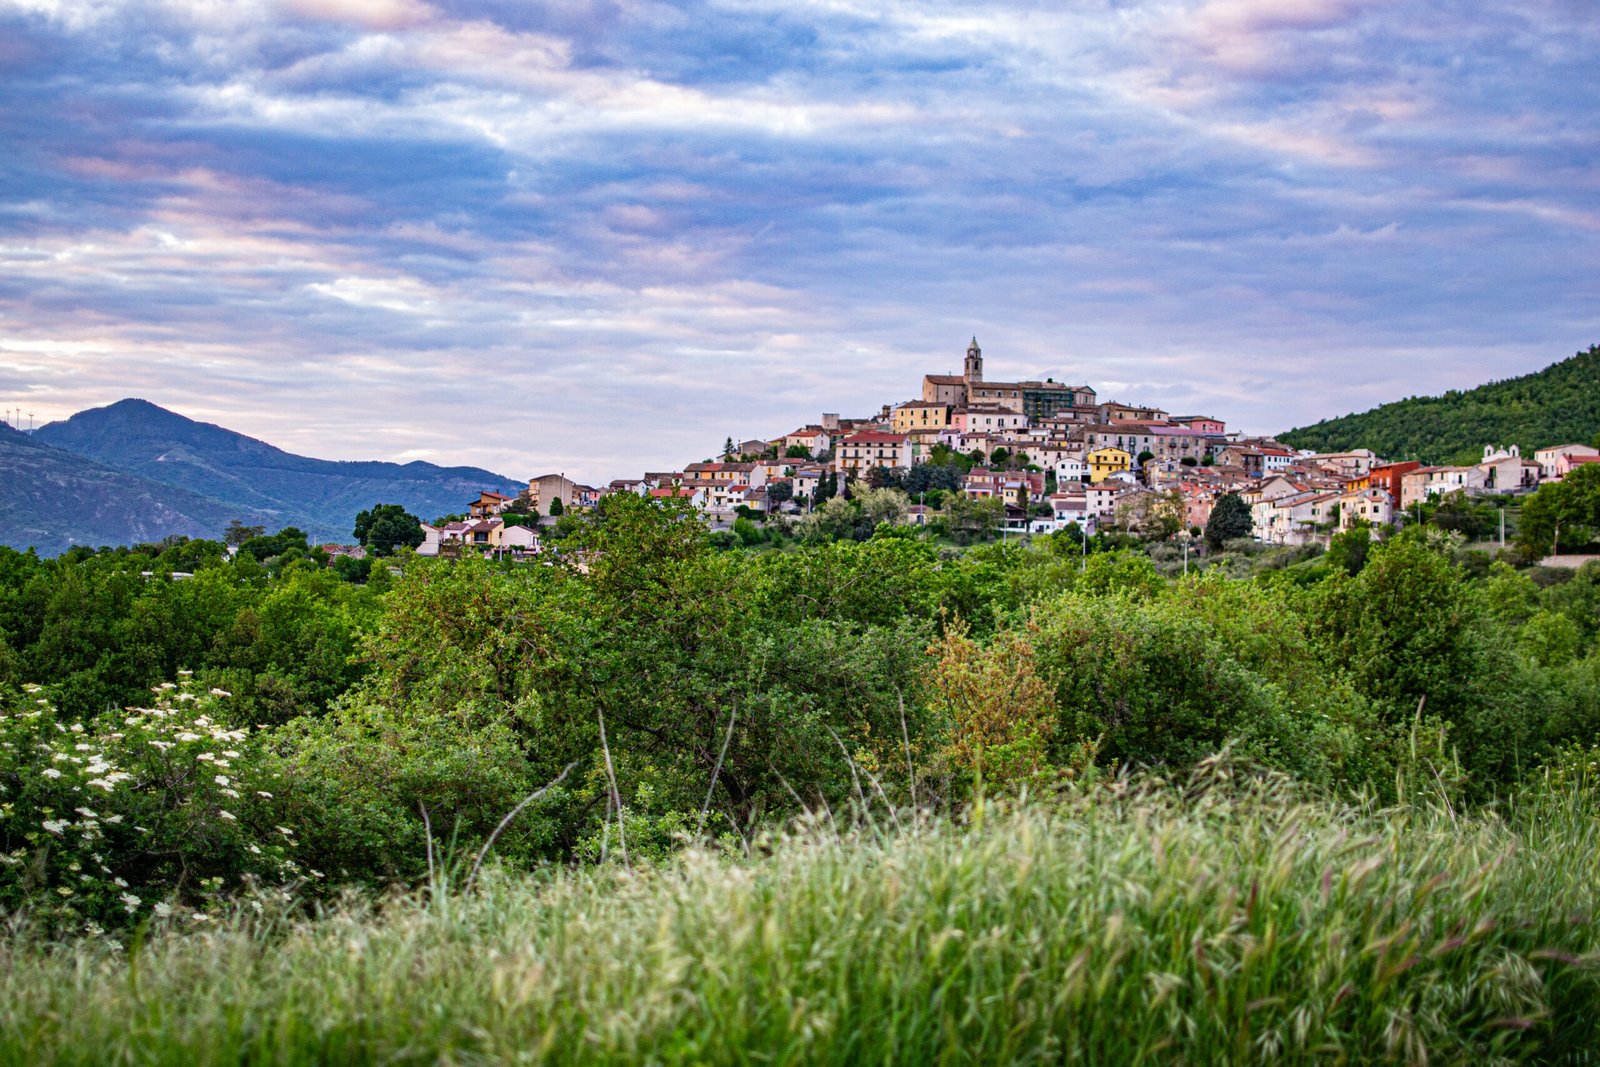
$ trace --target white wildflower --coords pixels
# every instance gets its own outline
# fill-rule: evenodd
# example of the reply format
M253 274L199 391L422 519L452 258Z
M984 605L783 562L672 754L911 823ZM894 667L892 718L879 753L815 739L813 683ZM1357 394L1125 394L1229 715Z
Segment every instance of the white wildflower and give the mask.
M59 779L61 776L61 772L55 768L51 767L47 767L41 772L45 777L53 779Z
M178 676L183 677L192 677L193 671L191 670L179 670L177 672Z
M80 807L73 809L79 814L91 819L98 818L98 813L86 807Z
M230 697L234 694L220 688L212 687L209 692L213 696L221 697L225 698Z
M251 844L248 850L253 854L257 855L261 854L261 850L258 846Z
M191 742L201 740L200 735L189 731L185 731L177 734L177 740L181 742Z
M222 819L229 821L236 821L235 816L226 810L222 810L218 812Z
M167 918L171 916L173 910L170 905L164 902L157 902L153 908L154 914L160 918Z
M159 740L150 740L148 743L152 746L164 751L173 747L173 743Z
M255 794L262 798L273 799L273 794L267 791L257 790Z
M223 794L235 799L239 799L241 795L238 791L231 788L224 788L220 790Z
M73 723L69 728L72 733L81 733L85 730L81 723Z
M230 785L231 780L228 776L219 774L214 776L214 782L219 785L224 786Z
M113 883L120 888L127 888L129 883L124 879L120 877L113 878Z
M122 893L120 898L126 911L130 914L134 913L140 905L141 901L137 896L130 893Z
M64 820L45 820L42 824L43 828L48 832L53 834L60 835L69 824Z

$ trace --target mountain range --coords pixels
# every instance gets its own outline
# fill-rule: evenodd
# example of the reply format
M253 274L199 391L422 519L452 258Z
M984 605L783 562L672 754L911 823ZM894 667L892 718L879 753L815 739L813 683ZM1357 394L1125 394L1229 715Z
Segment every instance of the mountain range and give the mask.
M143 400L129 399L45 425L29 436L0 423L0 544L55 554L74 544L120 544L154 540L170 535L217 538L232 519L273 531L289 525L302 529L315 541L350 541L356 513L377 503L397 503L424 519L459 511L482 490L515 493L526 484L477 467L442 467L424 462L332 461L296 455L223 427L196 421Z
M1388 460L1418 460L1428 463L1472 463L1481 458L1484 445L1518 445L1528 457L1538 448L1570 443L1592 443L1600 426L1600 344L1592 347L1534 373L1432 397L1413 397L1279 434L1277 439L1292 446L1330 453L1366 446Z

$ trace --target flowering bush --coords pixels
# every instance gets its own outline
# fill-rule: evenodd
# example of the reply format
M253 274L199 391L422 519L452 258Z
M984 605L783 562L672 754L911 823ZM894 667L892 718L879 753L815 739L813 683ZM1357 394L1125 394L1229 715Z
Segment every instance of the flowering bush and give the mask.
M209 903L249 882L282 883L299 878L293 830L272 824L272 779L261 768L261 746L247 730L229 727L221 718L226 691L199 691L185 673L182 682L157 686L153 706L106 713L88 722L65 721L39 686L31 685L0 703L0 911L26 911L49 927L66 928L126 924L151 915L205 922Z

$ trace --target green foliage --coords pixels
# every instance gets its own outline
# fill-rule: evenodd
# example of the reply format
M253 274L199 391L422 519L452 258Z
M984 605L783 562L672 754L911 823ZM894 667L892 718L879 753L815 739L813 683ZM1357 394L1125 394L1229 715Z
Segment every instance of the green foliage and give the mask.
M1600 528L1600 464L1587 464L1576 468L1561 481L1544 484L1522 505L1516 536L1518 546L1528 558L1535 559L1559 550L1561 544L1570 547L1587 543Z
M224 533L224 543L230 546L237 547L252 539L263 536L266 532L264 526L256 525L247 525L235 517L228 525Z
M247 729L227 725L224 690L205 691L187 680L159 686L151 706L104 713L85 722L64 717L39 686L30 685L0 710L0 910L25 912L54 929L73 930L122 925L185 907L204 909L253 880L280 884L299 878L292 831L279 828L272 808L278 778L263 767L259 741Z
M1295 447L1331 453L1364 446L1391 460L1419 460L1426 463L1467 463L1479 461L1485 444L1518 444L1526 455L1549 445L1590 440L1600 419L1600 344L1533 374L1429 398L1415 397L1282 433L1278 439Z
M1248 754L1306 773L1302 753L1310 747L1306 723L1287 714L1275 690L1229 655L1199 618L1166 601L1070 594L1036 607L1029 622L1041 676L1053 687L1063 718L1056 740L1058 760L1070 757L1060 746L1094 740L1103 758L1116 763L1189 766L1234 740Z
M306 534L297 528L291 526L282 529L274 535L253 537L239 546L239 552L253 557L258 561L265 563L269 561L303 557L310 552L310 546ZM298 557L289 557L290 552L298 553Z
M105 710L142 701L150 688L187 670L236 694L232 705L247 722L269 722L318 711L362 674L361 664L350 661L357 636L376 616L381 583L358 588L304 559L270 573L246 550L230 561L208 548L196 562L192 578L171 579L163 569L193 545L216 546L216 542L190 543L167 549L159 558L130 550L68 555L47 562L29 554L0 550L0 631L18 680L46 682L63 715L84 722Z
M1365 567L1354 578L1339 572L1315 591L1315 630L1331 661L1341 664L1359 690L1386 708L1390 722L1406 721L1426 697L1426 709L1449 718L1461 711L1471 685L1484 667L1471 641L1464 639L1477 622L1478 604L1461 580L1458 569L1441 550L1409 532L1372 547Z
M1277 782L1254 783L1226 763L1195 779L1087 790L1057 803L886 833L805 825L768 838L750 859L699 850L673 865L633 872L564 871L532 879L493 877L469 894L438 880L431 891L384 902L340 901L315 921L245 909L196 937L159 923L136 954L98 939L63 947L12 937L0 976L0 1060L43 1064L476 1063L1018 1063L1089 1049L1100 1063L1401 1062L1581 1063L1600 1042L1600 996L1593 978L1600 879L1600 836L1587 759L1576 752L1553 784L1492 817L1413 807L1385 810L1303 798Z
M1221 496L1215 501L1205 529L1206 542L1213 551L1221 550L1227 542L1237 539L1250 537L1253 529L1253 522L1249 507L1238 494L1229 493Z
M1352 576L1359 574L1365 565L1372 546L1372 533L1369 525L1363 522L1332 536L1327 552L1327 562L1332 567L1340 569Z

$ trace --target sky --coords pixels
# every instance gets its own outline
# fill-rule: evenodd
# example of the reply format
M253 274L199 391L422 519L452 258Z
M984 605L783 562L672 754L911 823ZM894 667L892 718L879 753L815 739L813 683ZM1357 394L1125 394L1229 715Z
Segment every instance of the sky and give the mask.
M597 483L706 458L727 438L774 437L833 411L852 417L919 395L921 374L954 372L975 335L990 379L1049 377L1265 433L1398 399L1532 372L1600 340L1600 11L1593 0L1197 0L1041 3L926 0L547 0L0 0L0 408L30 411L38 424L133 395L310 456L476 464L519 479L556 470Z

